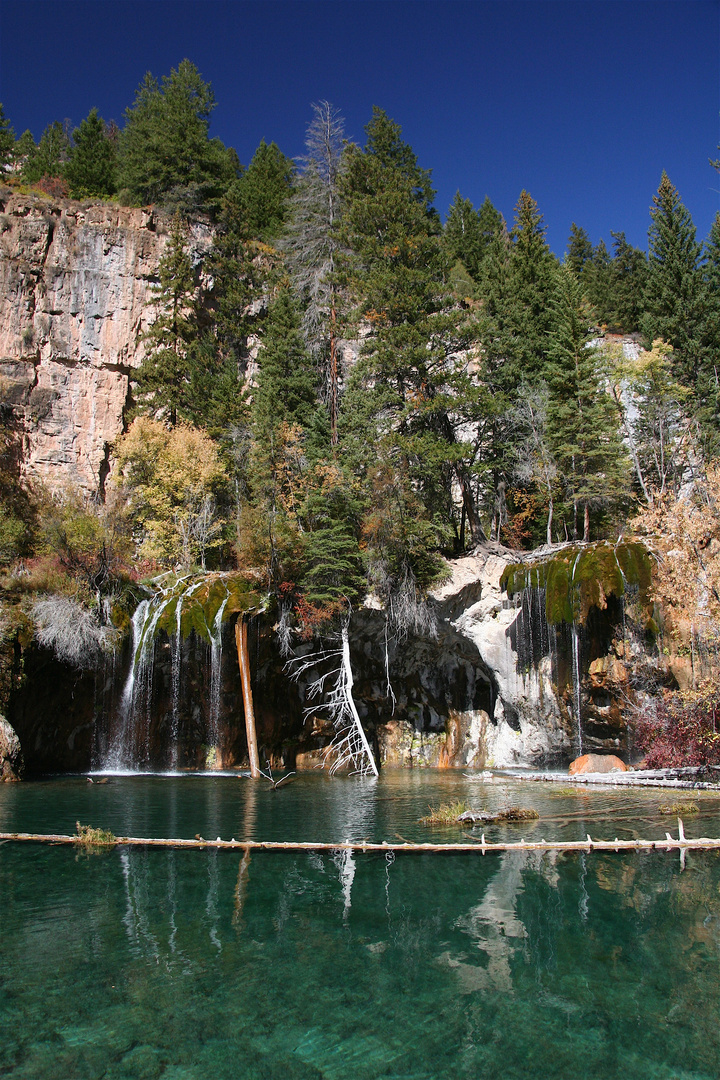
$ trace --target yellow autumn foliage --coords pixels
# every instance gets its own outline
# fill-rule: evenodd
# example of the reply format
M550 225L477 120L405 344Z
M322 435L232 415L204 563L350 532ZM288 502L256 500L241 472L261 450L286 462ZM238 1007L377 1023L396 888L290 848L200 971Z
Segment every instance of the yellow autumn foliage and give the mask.
M720 465L707 469L707 474L677 496L667 493L641 512L633 523L634 529L655 555L657 560L652 587L654 599L666 613L674 630L679 632L683 626L692 630L693 635L708 642L716 642L720 636Z
M118 441L115 448L122 490L127 498L133 519L140 556L167 566L179 564L186 568L199 563L204 569L206 553L222 543L222 525L217 508L217 500L225 481L224 470L215 444L203 431L183 424L170 428L158 421L140 416Z

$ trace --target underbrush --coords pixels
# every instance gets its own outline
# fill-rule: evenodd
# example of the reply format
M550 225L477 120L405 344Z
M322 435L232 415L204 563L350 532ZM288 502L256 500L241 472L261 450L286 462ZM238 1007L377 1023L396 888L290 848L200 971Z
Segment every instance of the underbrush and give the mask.
M693 691L666 691L649 705L635 712L632 725L635 747L644 754L645 765L649 768L673 768L695 766L720 765L720 687L709 680Z

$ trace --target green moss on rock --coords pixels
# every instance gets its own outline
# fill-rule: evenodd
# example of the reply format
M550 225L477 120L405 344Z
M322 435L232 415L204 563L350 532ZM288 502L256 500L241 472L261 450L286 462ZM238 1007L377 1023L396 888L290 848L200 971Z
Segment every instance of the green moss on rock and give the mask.
M511 563L502 574L501 585L511 597L530 587L545 588L546 619L550 625L569 624L584 624L592 607L605 609L608 596L623 597L629 588L636 590L640 606L651 616L652 604L649 598L652 563L647 549L640 543L620 543L616 545L604 542L590 545L572 545L559 551L553 557L534 563Z
M221 573L178 579L166 601L155 628L155 635L162 629L170 636L176 633L178 604L181 604L180 621L180 631L182 639L186 639L194 632L199 637L209 642L211 638L211 630L223 603L222 622L226 622L234 614L264 611L268 604L268 597L260 593L238 574Z

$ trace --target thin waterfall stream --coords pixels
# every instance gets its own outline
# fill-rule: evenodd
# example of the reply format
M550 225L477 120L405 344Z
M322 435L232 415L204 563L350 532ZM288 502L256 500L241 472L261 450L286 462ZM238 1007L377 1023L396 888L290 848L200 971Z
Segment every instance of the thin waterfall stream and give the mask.
M222 696L223 626L230 615L262 609L263 602L245 582L223 572L194 575L166 575L151 582L155 593L140 600L132 616L129 664L119 703L109 722L110 728L97 736L96 762L101 772L142 772L158 767L175 771L188 763L188 724L193 730L191 741L195 747L204 746L205 767L222 768ZM201 656L193 662L207 673L202 680L183 674L183 666L192 656L198 657L198 648ZM194 760L199 750L193 750L190 764L202 765Z

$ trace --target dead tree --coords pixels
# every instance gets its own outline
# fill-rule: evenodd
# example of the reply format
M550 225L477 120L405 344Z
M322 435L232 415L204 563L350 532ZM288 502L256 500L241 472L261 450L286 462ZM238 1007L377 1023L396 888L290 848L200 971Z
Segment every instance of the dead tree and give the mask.
M295 681L322 665L330 664L329 669L316 677L308 686L307 695L309 699L319 700L319 704L310 706L305 710L307 715L317 712L324 712L331 721L335 734L324 754L324 761L329 767L330 776L347 767L354 774L378 776L378 771L374 756L358 714L352 691L354 683L351 665L349 641L349 617L342 622L339 650L324 650L291 660L286 667Z
M242 687L247 740L251 777L258 780L262 775L259 764L252 691L249 658L247 642L247 623L242 614L238 619L235 626L235 633Z

